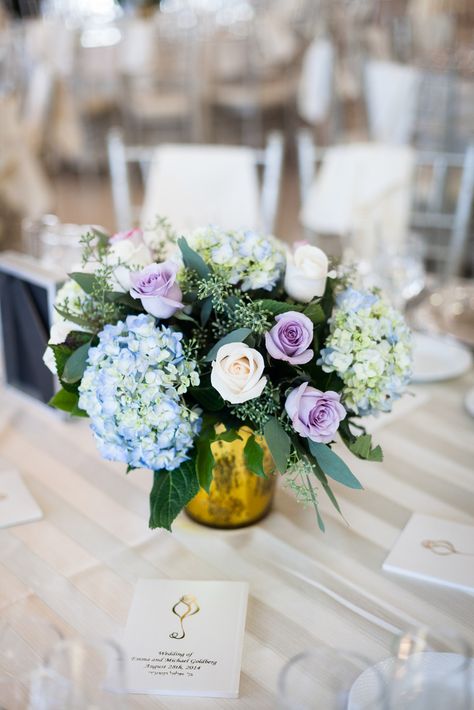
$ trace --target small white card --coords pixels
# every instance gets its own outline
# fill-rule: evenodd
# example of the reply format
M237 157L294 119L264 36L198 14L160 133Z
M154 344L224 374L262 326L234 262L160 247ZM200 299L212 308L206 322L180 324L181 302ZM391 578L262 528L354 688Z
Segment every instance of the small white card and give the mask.
M383 564L384 570L443 585L468 592L474 593L474 526L456 523L430 516L414 513Z
M127 684L129 692L187 696L237 698L239 691L240 672L248 593L248 584L240 582L210 581L162 580L140 579L137 584L123 639L127 662Z
M16 525L39 520L43 517L42 512L35 500L28 490L19 474L13 471L11 472L0 472L0 528L4 528Z

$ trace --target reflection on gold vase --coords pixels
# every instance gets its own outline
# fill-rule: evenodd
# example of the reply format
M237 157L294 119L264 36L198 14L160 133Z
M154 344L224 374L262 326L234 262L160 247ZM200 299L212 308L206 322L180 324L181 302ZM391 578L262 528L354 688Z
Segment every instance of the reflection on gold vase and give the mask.
M212 451L215 459L214 478L208 494L202 489L186 507L187 514L195 521L210 527L231 529L250 525L259 521L270 511L273 500L276 478L273 474L274 464L264 438L256 437L264 452L263 468L268 478L260 477L252 473L245 465L244 448L247 440L252 433L250 429L243 427L238 432L242 439L231 442L218 441L212 444Z

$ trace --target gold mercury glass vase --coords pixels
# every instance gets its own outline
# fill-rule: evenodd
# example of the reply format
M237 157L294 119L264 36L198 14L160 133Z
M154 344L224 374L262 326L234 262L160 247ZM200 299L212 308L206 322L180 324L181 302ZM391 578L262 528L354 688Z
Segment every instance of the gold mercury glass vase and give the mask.
M247 440L252 433L250 429L242 427L238 432L242 439L231 442L218 441L210 445L215 459L214 478L208 495L202 488L185 508L187 515L197 522L210 527L228 529L232 529L250 525L262 519L271 509L274 494L276 478L273 474L274 464L265 440L261 437L256 437L264 452L263 468L268 478L260 477L252 473L245 464L244 449Z

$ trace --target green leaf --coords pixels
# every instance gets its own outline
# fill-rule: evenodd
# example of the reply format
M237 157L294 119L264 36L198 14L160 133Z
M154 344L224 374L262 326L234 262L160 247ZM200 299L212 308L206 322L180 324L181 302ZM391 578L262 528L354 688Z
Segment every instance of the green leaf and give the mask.
M383 461L383 453L381 447L378 445L372 448L372 436L364 432L364 433L356 437L350 429L348 420L340 423L339 432L344 443L351 452L360 459L371 461L379 462Z
M214 360L220 347L226 344L236 342L243 342L247 336L249 336L251 332L251 328L240 328L233 331L222 338L213 346L207 355L205 359L206 361L210 361Z
M215 441L223 441L229 443L233 442L237 440L242 440L242 438L234 429L229 429L215 436Z
M264 452L252 434L247 440L244 450L244 457L246 465L251 472L260 477L268 478L263 467Z
M215 461L211 448L212 436L202 436L202 434L196 445L196 449L197 453L196 458L196 473L200 485L208 494L213 478L213 472Z
M77 405L79 397L78 397L77 393L73 392L66 391L65 389L61 389L49 400L49 405L57 409L70 413Z
M225 402L219 393L211 386L203 386L201 387L195 387L188 390L189 394L207 411L215 412L220 410L225 406Z
M211 272L210 268L205 262L199 254L190 248L185 238L181 237L176 241L181 251L186 268L196 271L200 278L205 279L208 277Z
M171 524L182 509L199 491L199 483L196 475L194 458L186 461L173 471L162 470L154 472L154 481L150 496L150 514L149 525L151 529L160 527L171 531Z
M192 317L180 310L179 310L174 313L174 318L181 321L191 322L195 325L197 326L199 325L197 321Z
M140 299L136 299L131 296L130 293L118 292L111 291L111 292L106 293L105 298L108 302L116 303L116 304L125 306L132 309L136 311L143 311L143 307L141 303Z
M66 362L64 368L61 379L68 383L75 383L81 379L86 367L86 363L90 346L90 340L73 352Z
M70 312L55 306L55 309L59 315L63 317L64 319L82 327L87 328L91 328L91 324L87 319L75 314L70 313Z
M278 471L282 474L286 473L288 460L291 448L291 442L288 435L278 420L274 416L268 420L264 426L264 436Z
M73 272L68 275L72 279L79 285L84 292L88 294L92 294L95 289L98 282L98 278L94 274L81 272Z
M326 319L324 311L320 303L311 303L304 309L303 314L307 316L314 324L318 324L323 323Z
M74 416L86 418L89 416L87 412L81 409L80 409L78 405L75 405L70 412L72 416Z
M207 323L211 315L213 307L213 302L211 297L207 297L202 303L201 314L200 321L201 319L201 325L204 327Z
M315 442L308 440L311 453L315 458L325 475L350 488L357 489L361 489L362 485L352 473L343 460L329 448L326 444Z
M270 299L262 299L256 302L261 305L274 316L279 315L283 313L291 311L302 312L304 308L304 306L300 304L291 304Z

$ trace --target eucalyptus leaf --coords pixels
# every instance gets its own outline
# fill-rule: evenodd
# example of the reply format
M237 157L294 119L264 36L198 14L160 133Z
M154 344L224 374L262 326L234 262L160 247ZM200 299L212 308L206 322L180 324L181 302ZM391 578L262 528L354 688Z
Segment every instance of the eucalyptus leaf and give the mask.
M240 328L233 331L222 338L214 345L206 356L205 360L209 362L215 359L218 351L222 346L229 343L238 342L242 342L249 336L251 332L251 328Z
M361 489L362 485L350 470L343 460L336 454L325 444L308 440L311 453L315 458L325 475L350 488L357 489Z
M251 472L260 477L267 478L266 474L263 467L264 452L263 450L256 440L254 435L250 435L244 447L244 458L246 466Z
M90 342L87 342L72 353L66 362L64 368L61 379L70 384L77 382L81 379L86 367L86 363L90 346Z
M186 461L179 467L171 471L162 470L154 472L154 481L150 496L150 515L149 524L150 528L164 528L171 531L171 525L178 514L199 491L199 484L195 469L195 460L191 459Z
M283 475L286 471L291 449L291 442L288 435L278 420L274 416L265 423L263 431L265 439L278 471Z
M55 310L56 310L58 314L66 320L85 328L91 328L91 324L87 319L77 315L71 313L59 307L55 306Z
M98 282L98 278L94 274L82 272L73 272L69 274L70 278L76 282L81 288L84 292L88 294L92 294L95 289Z
M208 297L202 301L201 314L200 320L203 327L207 324L212 313L213 305L212 297Z
M178 246L180 249L183 257L183 261L186 267L187 268L196 272L200 278L205 279L208 277L211 271L210 267L206 264L202 257L190 247L184 237L180 237L177 241Z

